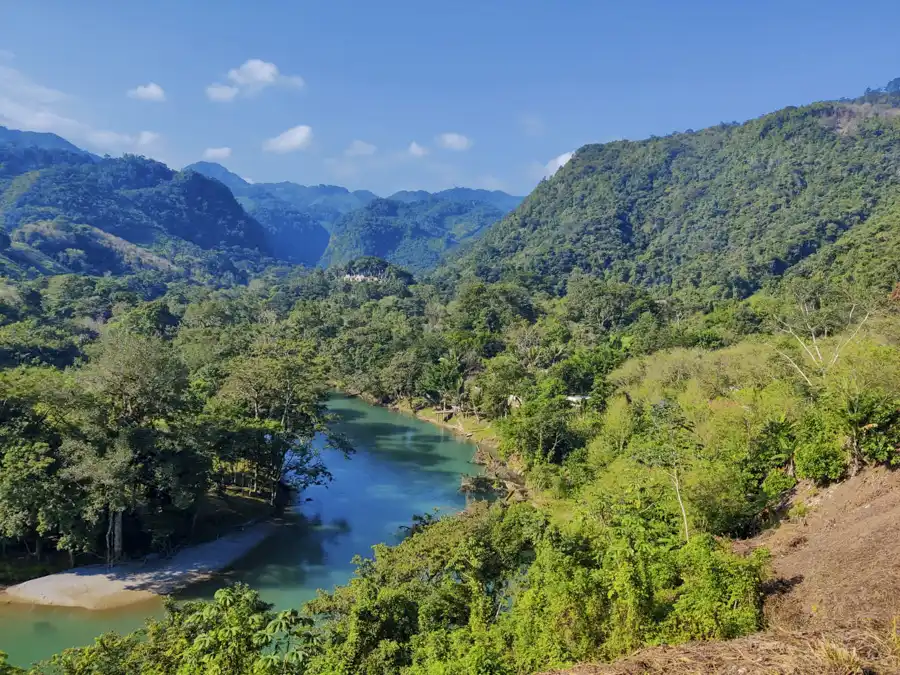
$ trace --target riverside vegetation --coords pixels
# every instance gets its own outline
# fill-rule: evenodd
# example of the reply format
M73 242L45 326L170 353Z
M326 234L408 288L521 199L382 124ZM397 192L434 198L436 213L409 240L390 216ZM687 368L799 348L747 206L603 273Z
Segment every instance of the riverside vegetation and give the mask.
M113 556L142 552L187 539L199 505L211 493L245 488L274 502L288 478L303 484L328 479L309 442L329 425L322 403L326 386L490 422L503 457L523 468L533 499L520 503L477 503L458 516L417 519L403 544L376 546L350 582L297 609L276 613L246 586L222 589L211 603L168 604L166 616L133 635L102 635L93 646L72 649L35 668L51 673L400 673L430 675L527 673L587 660L609 660L647 645L740 637L762 628L766 554L738 555L729 543L777 523L798 480L827 485L872 466L900 462L900 293L895 291L899 212L891 196L898 124L894 94L878 91L858 100L790 109L746 123L640 142L587 147L513 213L430 277L418 279L388 262L366 257L324 271L268 267L246 285L173 280L154 272L109 279L69 275L7 281L3 292L0 526L9 550L57 549Z

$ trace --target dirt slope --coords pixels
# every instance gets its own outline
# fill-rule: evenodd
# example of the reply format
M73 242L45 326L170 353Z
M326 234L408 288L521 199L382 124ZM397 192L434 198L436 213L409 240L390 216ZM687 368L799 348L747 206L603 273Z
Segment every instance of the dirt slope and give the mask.
M738 550L749 551L762 545L771 551L774 576L769 584L765 610L771 628L764 632L736 640L646 649L612 664L583 665L564 672L573 675L717 674L752 675L765 673L853 675L867 673L900 674L900 628L893 618L900 616L900 472L876 468L835 486L818 491L808 486L799 490L794 502L807 512L753 539L736 543Z

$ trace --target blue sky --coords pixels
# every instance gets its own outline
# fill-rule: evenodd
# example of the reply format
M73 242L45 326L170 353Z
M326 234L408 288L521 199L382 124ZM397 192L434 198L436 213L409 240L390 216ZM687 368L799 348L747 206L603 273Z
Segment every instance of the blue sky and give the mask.
M491 1L240 0L32 1L0 4L0 125L55 132L95 152L140 152L176 167L210 156L251 180L341 184L386 194L399 189L437 189L463 185L527 193L559 156L586 143L647 136L753 117L784 106L855 94L900 75L900 41L896 41L900 2L690 0L605 2L599 0Z

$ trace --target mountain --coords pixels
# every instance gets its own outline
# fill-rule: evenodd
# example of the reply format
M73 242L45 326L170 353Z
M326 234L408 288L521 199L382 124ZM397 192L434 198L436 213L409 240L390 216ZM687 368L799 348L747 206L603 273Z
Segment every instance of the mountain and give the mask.
M504 212L487 203L475 201L450 201L432 196L425 200L406 203L388 199L378 199L338 220L333 229L331 241L321 261L322 265L342 264L360 256L375 256L415 272L423 272L434 267L444 253L471 239L503 216Z
M218 163L199 162L185 167L185 171L193 171L218 181L230 189L244 209L262 225L266 232L266 239L269 249L277 252L278 257L288 261L312 266L316 264L328 245L329 233L309 210L297 207L273 193L269 184L250 183Z
M869 219L892 209L900 184L900 95L879 90L859 99L790 107L741 124L723 124L697 132L691 131L643 140L583 146L552 178L542 181L516 210L487 230L481 238L439 270L435 278L451 283L467 275L489 280L516 278L531 286L562 293L569 274L576 269L612 279L679 292L697 292L707 298L748 296L769 280L795 269L808 258L834 253L829 264L841 265L842 256L853 255L860 249L842 243L854 241ZM899 238L895 208L894 217L879 221L890 237ZM873 264L871 260L854 263L858 268Z
M308 235L322 245L316 256L310 254L301 256L314 263L325 249L328 235L333 224L343 215L361 207L378 198L375 194L365 190L351 191L344 187L329 185L305 186L290 182L268 183L250 183L220 164L208 162L198 162L184 167L223 182L238 198L243 198L245 207L252 208L255 203L263 201L270 210L291 208L295 219L298 212L304 214L325 230L324 234L317 232ZM263 223L273 230L279 228L276 222ZM281 201L281 206L275 207L272 198Z
M217 180L225 185L230 189L235 196L242 196L249 191L252 191L253 184L236 174L230 171L225 167L220 164L212 162L201 161L185 166L183 170L191 170Z
M229 187L247 211L267 229L269 244L282 258L311 265L343 263L358 255L380 256L416 271L423 271L433 268L443 253L470 239L521 202L522 198L509 195L503 192L464 188L455 188L435 193L424 191L401 191L388 198L394 205L403 204L409 207L389 206L372 192L329 185L305 186L290 182L270 183L250 183L218 163L200 162L184 167L220 181Z
M434 193L430 193L424 190L396 192L387 199L408 203L426 200L433 198L449 201L469 202L476 201L487 203L504 212L513 210L523 201L523 197L514 196L498 190L492 191L487 190L457 187Z
M92 157L96 157L79 148L56 134L39 132L23 131L0 126L0 145L8 145L22 147L40 148L46 150L61 150L86 155Z
M283 200L295 208L305 211L315 218L324 227L330 231L336 221L345 214L365 206L379 197L368 190L351 191L344 187L329 185L305 186L290 182L275 183L261 184L272 194Z
M150 268L178 274L188 269L216 274L226 271L238 272L234 262L257 261L270 253L262 225L246 214L225 185L194 172L176 172L158 162L136 156L96 159L81 152L6 144L0 146L0 222L11 237L12 258L7 254L6 270L19 265L40 271L57 267L62 270L95 274L120 273Z

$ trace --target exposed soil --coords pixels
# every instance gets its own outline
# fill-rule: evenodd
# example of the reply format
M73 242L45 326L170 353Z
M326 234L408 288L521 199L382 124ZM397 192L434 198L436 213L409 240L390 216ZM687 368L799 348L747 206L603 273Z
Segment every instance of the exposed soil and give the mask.
M867 625L873 621L887 623L900 613L900 472L877 468L817 493L801 492L795 499L809 509L805 516L766 532L747 543L749 547L765 546L771 552L774 575L781 584L780 592L775 592L767 601L767 614L771 624L790 629L826 629L835 625Z
M900 471L872 469L844 482L821 490L802 485L792 501L807 512L752 539L736 543L736 549L745 553L762 545L772 553L773 578L767 583L766 615L770 628L765 632L726 642L693 643L674 647L649 648L611 664L583 665L563 672L573 675L642 675L650 673L695 674L813 674L900 673L900 626L893 621L900 616Z

